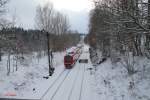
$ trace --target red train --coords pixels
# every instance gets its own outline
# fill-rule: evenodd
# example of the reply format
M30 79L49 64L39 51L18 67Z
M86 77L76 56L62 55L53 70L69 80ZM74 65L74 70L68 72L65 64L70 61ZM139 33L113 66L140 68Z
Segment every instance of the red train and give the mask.
M64 64L65 68L70 69L71 69L78 59L80 57L81 53L81 47L73 47L67 50L66 51L66 55L64 57Z

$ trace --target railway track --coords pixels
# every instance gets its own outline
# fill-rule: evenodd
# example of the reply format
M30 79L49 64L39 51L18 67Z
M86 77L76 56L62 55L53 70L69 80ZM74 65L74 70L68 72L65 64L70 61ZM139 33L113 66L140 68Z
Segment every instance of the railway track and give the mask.
M70 71L69 71L61 82L59 86L58 86L56 90L52 96L53 97L49 100L53 100L54 97L60 88L67 77Z
M77 77L79 73L79 71L78 71L75 78L74 79L73 84L71 88L71 90L68 97L68 100L71 100L71 97L73 90L74 89L77 78Z
M41 95L43 96L39 99L41 100L42 100L42 99L47 93L54 85L60 78L60 77L64 72L65 74L66 69L64 69L55 80L52 84L47 90L44 94L45 95Z
M76 83L75 82L73 87L72 90L70 91L71 92L69 96L69 99L68 100L81 100L82 92L83 92L84 77L85 77L84 74L85 74L85 63L84 66L83 65L79 67L81 67L81 69L79 73L78 76L77 76L78 78L76 79ZM67 99L66 100L67 100Z
M83 87L84 77L85 67L85 63L84 65L84 69L82 75L82 80L80 89L80 93L79 100L83 99L82 98Z
M54 100L54 98L56 97L56 93L57 94L64 83L64 82L68 82L67 81L66 79L71 76L71 74L75 72L76 69L77 71L77 67L78 67L80 66L76 66L71 69L66 69L63 71L61 73L53 83L44 94L41 98L40 100Z
M61 100L59 99L64 100L72 100L74 95L75 94L76 94L74 90L77 89L77 94L79 95L75 96L79 98L75 100L81 100L82 90L83 89L81 89L83 85L84 75L85 69L85 65L80 66L80 64L77 64L74 69L70 69L72 70L70 73L60 85L58 85L56 90L52 96L49 96L52 98L46 100Z
M69 70L67 69L62 72L61 73L53 83L48 89L45 93L41 98L40 100L61 100L59 99L64 100L72 100L72 95L74 95L74 91L75 87L77 90L78 87L78 93L81 93L77 95L79 96L77 97L80 98L76 100L81 100L82 89L79 88L82 88L83 82L84 77L85 65L84 66L82 65L81 67L79 63L78 63L72 68L74 69ZM76 84L78 84L77 88L76 88Z
M64 69L59 75L59 76L56 78L55 81L52 83L52 85L47 89L47 91L44 93L44 95L40 98L40 100L45 100L44 98L48 93L55 85L60 80L63 79L60 84L61 85L61 83L63 83L64 80L66 79L67 76L68 76L68 74L71 72L71 70ZM56 92L59 90L57 89ZM59 86L60 87L60 86Z
M77 82L77 78L78 76L81 76L81 75L80 75L82 71L82 79L81 79L81 84L80 84L81 86L80 86L80 90L78 91L79 92L79 95L78 96L79 96L79 99L76 100L81 100L81 95L82 95L82 86L83 86L83 81L84 81L85 64L83 70L80 72L80 74L78 74L76 75L73 85L72 85L71 91L70 91L69 97L68 97L68 100L72 100L72 97L70 96L74 95L73 92L75 88L75 86ZM78 73L79 73L79 72Z

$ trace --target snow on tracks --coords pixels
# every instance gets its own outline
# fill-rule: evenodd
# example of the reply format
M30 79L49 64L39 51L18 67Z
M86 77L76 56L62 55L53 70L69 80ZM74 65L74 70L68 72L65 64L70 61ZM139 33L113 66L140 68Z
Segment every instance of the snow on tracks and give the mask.
M50 88L48 93L47 91L47 93L43 98L42 100L73 100L72 95L74 95L78 94L77 98L78 96L80 99L81 91L83 89L79 89L81 88L83 83L82 81L84 76L83 77L84 69L85 69L84 66L80 66L78 62L75 67L74 65L74 68L70 70L66 70L68 71L68 74L64 77L65 76L60 76L63 77L59 79L51 89ZM77 93L74 92L74 90L75 90L78 89ZM80 100L79 98L78 100Z
M79 72L78 77L75 83L73 84L75 84L73 88L72 93L70 95L68 100L81 100L81 98L83 91L83 84L84 78L85 68L85 64L82 64L80 67L81 70Z
M52 88L62 79L64 80L62 80L61 84L63 82L68 75L70 71L65 69L58 75L58 76L52 83L50 86L41 98L40 100L42 100L48 93L51 89ZM65 78L63 78L63 77L64 77Z

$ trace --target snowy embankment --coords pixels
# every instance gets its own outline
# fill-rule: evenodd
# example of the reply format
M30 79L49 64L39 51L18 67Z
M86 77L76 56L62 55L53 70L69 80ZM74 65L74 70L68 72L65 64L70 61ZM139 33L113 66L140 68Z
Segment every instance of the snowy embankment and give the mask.
M44 93L47 89L52 80L60 74L64 69L63 63L63 59L64 53L55 53L54 56L54 62L53 64L56 69L56 71L54 71L58 73L54 73L53 77L47 80L42 77L48 75L48 63L47 56L44 56L39 59L36 57L37 55L35 52L34 54L28 55L26 55L24 60L20 61L18 64L18 71L13 71L12 66L13 68L13 60L11 60L11 72L9 76L7 76L7 56L3 56L2 59L2 61L0 63L0 98L26 98L39 99Z
M94 75L96 83L95 81L94 85L95 83L95 89L99 95L100 100L150 100L150 79L150 63L148 59L140 57L135 57L135 61L134 63L135 69L137 72L130 76L131 75L128 75L126 68L120 62L114 63L112 64L111 60L109 59L99 65L96 66L95 69Z

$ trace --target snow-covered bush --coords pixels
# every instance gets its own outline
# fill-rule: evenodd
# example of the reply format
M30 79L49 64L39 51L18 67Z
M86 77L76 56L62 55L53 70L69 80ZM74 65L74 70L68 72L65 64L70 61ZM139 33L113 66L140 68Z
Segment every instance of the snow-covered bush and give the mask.
M121 61L120 62L127 71L129 75L133 75L136 71L137 72L135 69L135 57L134 57L132 52L126 52L126 55L122 57Z

